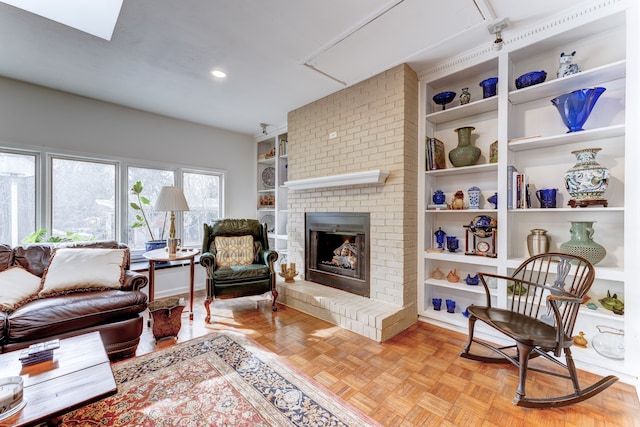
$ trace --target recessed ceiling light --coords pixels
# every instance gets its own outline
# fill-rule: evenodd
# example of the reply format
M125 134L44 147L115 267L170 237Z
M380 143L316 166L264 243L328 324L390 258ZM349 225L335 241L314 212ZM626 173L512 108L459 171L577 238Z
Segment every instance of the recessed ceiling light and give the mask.
M210 73L215 77L220 78L224 78L226 77L226 73L222 72L224 71L216 70L214 70Z

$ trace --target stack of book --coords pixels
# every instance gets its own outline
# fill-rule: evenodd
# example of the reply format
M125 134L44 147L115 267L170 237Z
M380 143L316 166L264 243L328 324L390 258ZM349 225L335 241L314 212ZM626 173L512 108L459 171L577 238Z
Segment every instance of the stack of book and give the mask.
M21 352L19 359L23 366L27 366L42 362L48 361L53 359L53 351L59 347L60 343L58 339L50 341L34 344Z
M517 170L514 166L508 166L508 174L509 174L507 183L508 187L508 194L507 207L510 209L524 209L532 207L530 194L528 177L526 174L520 173Z
M426 170L446 169L445 152L445 148L443 142L435 138L426 137L426 144L425 148L426 152Z

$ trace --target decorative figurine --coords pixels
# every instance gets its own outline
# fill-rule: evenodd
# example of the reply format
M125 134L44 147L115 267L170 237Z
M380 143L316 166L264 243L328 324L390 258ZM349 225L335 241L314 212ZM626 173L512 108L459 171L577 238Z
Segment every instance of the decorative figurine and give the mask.
M444 273L437 267L432 271L431 276L433 279L440 280L444 278Z
M464 194L462 190L458 190L454 195L454 197L451 203L451 209L456 210L460 210L464 209Z
M598 300L605 309L613 311L614 314L623 315L624 313L624 303L617 298L617 293L611 296L610 291L607 291L607 297Z
M579 335L573 337L573 343L578 347L582 348L586 348L588 342L584 336L584 332L580 330Z
M465 280L466 284L469 285L478 285L479 281L479 275L477 274L474 276L473 277L468 274Z
M557 78L564 77L575 74L581 71L579 65L572 63L572 62L577 51L574 51L570 54L566 54L563 52L561 53L559 61L560 65L557 71Z
M455 283L459 282L459 278L460 279L456 272L456 269L454 269L450 271L447 276L447 280L452 283Z

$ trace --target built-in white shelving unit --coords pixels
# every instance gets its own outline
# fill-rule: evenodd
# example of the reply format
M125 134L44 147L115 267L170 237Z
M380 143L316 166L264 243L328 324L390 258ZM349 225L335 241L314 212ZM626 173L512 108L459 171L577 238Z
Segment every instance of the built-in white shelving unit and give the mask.
M287 180L288 164L288 151L287 133L286 129L278 129L257 139L257 219L268 224L269 247L278 251L279 255L279 262L286 260L287 248L287 198L288 190L284 184Z
M588 340L598 333L596 326L605 325L625 331L625 360L613 360L597 354L591 347L574 350L578 367L601 374L612 373L637 386L639 369L633 358L639 351L640 316L636 313L640 298L632 255L639 238L636 222L640 215L637 192L640 174L638 170L638 109L637 94L638 66L637 35L638 18L635 3L620 1L596 1L542 22L520 34L505 35L505 45L499 53L488 49L465 53L420 74L420 153L424 153L426 136L444 141L446 153L457 146L456 127L475 126L473 144L483 151L477 165L456 168L447 160L447 169L423 172L419 180L419 247L418 312L421 320L463 332L467 332L468 320L461 314L469 304L484 304L485 296L481 286L468 286L463 279L480 271L508 274L529 256L525 239L532 228L544 228L551 238L550 250L557 251L561 243L570 239L570 221L595 221L593 239L607 249L607 257L596 265L596 280L589 294L599 309L582 308L575 332L584 331ZM571 151L600 146L597 161L609 169L608 207L569 208L566 204L570 198L563 181L564 173L577 162ZM596 86L606 88L581 132L568 133L551 99L574 90ZM497 218L496 258L465 254L465 225L480 214ZM456 191L462 190L468 199L467 190L474 185L482 190L480 210L428 210L433 192L438 189L446 193L448 203ZM507 208L508 166L528 175L532 190L533 207L529 209ZM473 100L464 106L456 99L443 110L431 100L434 94L444 91L459 91L468 87ZM560 53L577 51L575 59L582 69L581 73L561 78L555 77ZM437 247L434 232L440 228L460 241L460 252L430 252ZM556 209L541 209L533 193L542 187L559 189ZM515 88L515 79L527 71L547 71L547 81L522 89ZM625 302L625 315L617 315L603 308L598 302L609 290ZM479 82L490 77L499 77L497 96L483 99ZM457 301L456 313L432 310L432 297L449 298ZM491 292L492 304L504 305L510 297L503 283ZM436 267L446 274L454 268L461 279L458 283L430 277ZM498 162L489 164L489 146L498 140ZM498 192L497 208L486 199ZM487 338L497 340L489 331L483 330ZM426 161L422 159L421 168L425 170Z

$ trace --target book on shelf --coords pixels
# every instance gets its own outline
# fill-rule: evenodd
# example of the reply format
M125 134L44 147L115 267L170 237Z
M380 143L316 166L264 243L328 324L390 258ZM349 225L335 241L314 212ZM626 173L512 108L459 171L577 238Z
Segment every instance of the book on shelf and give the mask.
M531 208L530 186L529 185L528 176L525 174L514 172L511 181L511 187L508 189L512 204L507 207L514 209L524 209Z
M287 155L287 140L283 139L281 139L279 143L279 154L280 156L284 156Z
M512 165L508 165L507 170L508 175L507 182L507 209L514 209L514 198L513 185L514 175L518 172L516 167Z
M426 169L431 170L446 169L445 150L444 143L436 138L432 138L426 137Z

